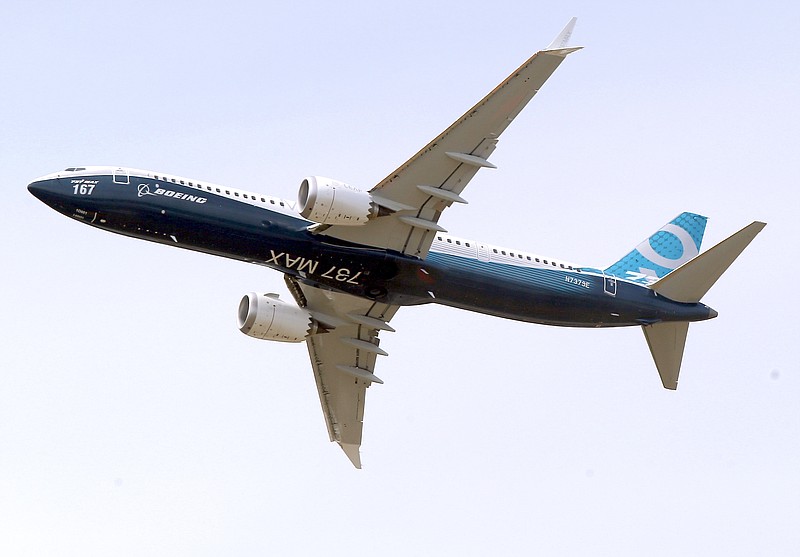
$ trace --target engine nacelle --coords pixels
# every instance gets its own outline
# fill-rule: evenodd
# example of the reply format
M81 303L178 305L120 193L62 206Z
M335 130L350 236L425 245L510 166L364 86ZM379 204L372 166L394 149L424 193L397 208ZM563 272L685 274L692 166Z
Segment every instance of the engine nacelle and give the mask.
M339 181L319 176L311 176L304 179L299 189L298 196L298 205L300 213L303 217L319 224L338 225L363 225L371 218L377 214L378 207L372 200L368 192L359 190Z
M313 324L311 316L308 312L297 306L281 301L277 294L269 294L259 295L255 293L249 293L241 299L238 312L239 329L245 334L254 338L285 342L301 342L312 332Z

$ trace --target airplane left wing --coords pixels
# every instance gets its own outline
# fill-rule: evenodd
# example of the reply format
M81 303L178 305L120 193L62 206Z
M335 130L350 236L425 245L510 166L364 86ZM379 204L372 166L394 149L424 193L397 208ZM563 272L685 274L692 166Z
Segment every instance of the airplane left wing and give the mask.
M298 304L306 309L322 327L306 339L323 412L331 441L337 441L356 468L361 468L359 447L361 442L366 389L373 383L383 383L374 373L377 356L387 354L379 346L378 334L380 330L394 331L387 323L392 318L398 307L352 296L348 294L326 290L305 284L286 275L286 281Z
M437 231L445 231L437 222L444 209L455 203L466 203L460 194L480 168L496 168L488 160L501 134L538 91L567 55L582 47L567 47L576 19L574 17L547 48L536 53L477 104L416 154L369 191L373 201L389 211L362 226L325 226L315 229L319 233L360 244L390 249L421 258L425 258Z

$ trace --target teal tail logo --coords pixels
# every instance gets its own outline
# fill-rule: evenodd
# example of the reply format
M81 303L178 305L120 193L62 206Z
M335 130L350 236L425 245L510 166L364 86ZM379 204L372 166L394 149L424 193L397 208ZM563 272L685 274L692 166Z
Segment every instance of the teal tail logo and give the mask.
M698 255L706 227L707 217L692 213L684 212L656 232L616 263L606 269L605 274L641 284L650 285Z

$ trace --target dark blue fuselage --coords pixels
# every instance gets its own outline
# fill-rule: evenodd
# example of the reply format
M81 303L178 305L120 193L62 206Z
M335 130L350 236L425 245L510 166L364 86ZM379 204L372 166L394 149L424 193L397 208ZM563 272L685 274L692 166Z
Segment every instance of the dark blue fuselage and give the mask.
M397 305L413 305L431 302L516 320L554 325L594 327L640 325L666 321L697 321L711 318L712 310L700 303L678 303L659 296L649 288L598 274L569 268L530 267L445 253L434 246L424 260L385 250L345 242L310 231L310 224L279 201L244 192L148 173L140 175L108 172L49 175L31 183L28 188L36 197L63 214L107 231L266 266L293 276L305 283Z

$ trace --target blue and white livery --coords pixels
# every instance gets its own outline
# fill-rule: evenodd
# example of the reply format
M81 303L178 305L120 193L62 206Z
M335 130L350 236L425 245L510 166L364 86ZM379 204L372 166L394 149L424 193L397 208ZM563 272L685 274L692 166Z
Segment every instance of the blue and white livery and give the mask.
M684 212L640 244L631 252L619 261L605 270L606 274L619 277L648 286L698 255L705 230L707 218L693 213Z
M450 235L439 222L443 213L450 205L467 203L462 195L469 181L481 168L495 168L489 160L501 134L567 56L580 48L567 45L575 23L574 18L548 47L534 55L466 113L368 192L331 179L311 175L301 182L296 203L248 191L158 172L120 167L74 167L36 179L27 186L33 195L64 215L103 230L265 266L283 273L293 302L286 302L276 294L246 293L238 308L240 331L257 339L306 343L330 439L338 443L356 467L361 467L360 453L366 388L382 381L375 373L377 358L387 355L378 336L395 330L389 323L399 307L435 303L515 320L568 327L642 327L664 387L676 389L689 323L717 317L717 313L699 300L765 225L756 221L704 253L700 249L707 218L691 213L681 213L612 266L602 269Z

